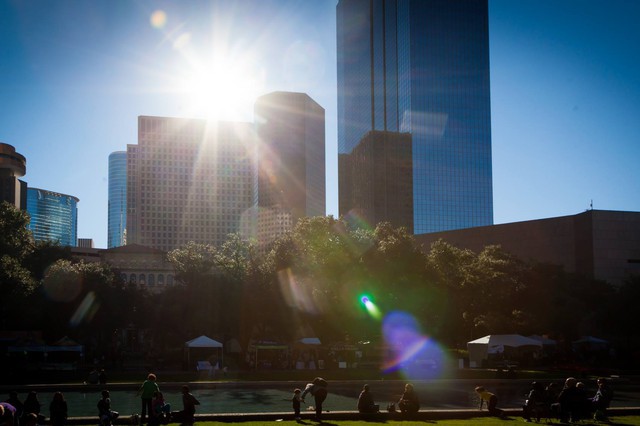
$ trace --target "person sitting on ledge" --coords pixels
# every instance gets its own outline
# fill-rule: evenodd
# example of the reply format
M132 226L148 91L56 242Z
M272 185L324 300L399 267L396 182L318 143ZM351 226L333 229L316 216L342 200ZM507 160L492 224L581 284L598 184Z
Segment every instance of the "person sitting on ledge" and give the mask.
M406 414L410 414L417 413L420 408L420 402L412 384L408 383L404 387L404 392L401 398L398 402L398 407L401 412Z
M369 385L365 384L360 394L358 399L358 403L357 407L359 412L365 414L377 413L379 410L379 405L375 404L372 393L370 391Z

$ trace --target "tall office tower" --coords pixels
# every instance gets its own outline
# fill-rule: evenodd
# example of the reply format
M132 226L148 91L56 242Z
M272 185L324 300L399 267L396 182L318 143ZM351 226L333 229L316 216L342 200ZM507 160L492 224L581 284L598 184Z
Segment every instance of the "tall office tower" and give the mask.
M255 136L252 123L210 122L206 120L141 116L138 120L138 145L127 145L127 244L138 244L166 251L171 250L191 241L219 245L226 239L227 235L241 230L243 220L247 220L253 200Z
M412 192L413 187L412 164L412 139L410 134L393 132L377 131L370 131L365 136L348 157L350 171L352 178L352 184L350 189L351 199L353 204L352 208L360 218L366 220L370 224L376 224L384 221L389 222L395 227L405 227L409 232L413 232L413 201Z
M412 137L414 230L416 234L493 224L490 108L488 14L487 0L452 1L448 0L340 0L337 6L338 106L338 136L339 154L350 154L366 133L375 130L410 133ZM347 182L340 176L340 192L346 191ZM340 214L346 214L348 205L340 207Z
M325 183L325 110L305 93L273 92L257 99L254 108L257 135L259 139L257 160L258 166L257 217L258 229L258 240L262 242L272 239L292 227L302 217L325 216L326 206Z
M26 161L25 157L15 151L15 148L11 145L0 142L0 202L4 201L8 202L21 210L26 210L27 190L27 184L18 178L24 176L26 172Z
M127 177L127 151L118 151L109 154L108 195L108 239L107 246L110 248L126 245L126 211Z
M79 200L77 197L37 188L27 188L27 211L31 217L28 227L32 232L35 240L40 241L53 241L58 242L63 246L77 247L77 204Z

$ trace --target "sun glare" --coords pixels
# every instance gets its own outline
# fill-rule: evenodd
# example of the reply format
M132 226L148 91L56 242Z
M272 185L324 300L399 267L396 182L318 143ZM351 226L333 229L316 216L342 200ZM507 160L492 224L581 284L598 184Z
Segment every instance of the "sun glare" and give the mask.
M184 91L187 98L189 109L195 114L209 119L224 120L244 120L251 119L253 107L256 98L262 94L259 79L250 75L241 67L234 65L232 61L219 60L208 66L200 68L186 78Z

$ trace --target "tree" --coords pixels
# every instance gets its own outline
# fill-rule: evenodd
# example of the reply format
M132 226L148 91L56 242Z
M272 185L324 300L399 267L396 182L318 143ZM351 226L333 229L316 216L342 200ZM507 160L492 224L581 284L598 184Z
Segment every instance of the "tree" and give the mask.
M33 250L33 238L27 227L30 220L28 214L17 209L7 202L1 202L0 207L0 326L5 329L15 327L21 324L22 314L22 308L25 304L25 300L35 289L36 283L25 264L27 258Z
M176 272L176 279L188 286L194 286L201 285L208 281L208 275L209 277L215 264L216 249L212 246L208 244L196 243L192 241L177 249L170 251L167 255L168 260L172 263Z

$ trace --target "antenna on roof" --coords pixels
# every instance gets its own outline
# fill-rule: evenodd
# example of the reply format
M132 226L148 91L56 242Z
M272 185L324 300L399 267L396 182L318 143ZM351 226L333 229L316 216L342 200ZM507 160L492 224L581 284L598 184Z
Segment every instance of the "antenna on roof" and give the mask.
M593 210L593 201L591 198L590 205L590 210Z

